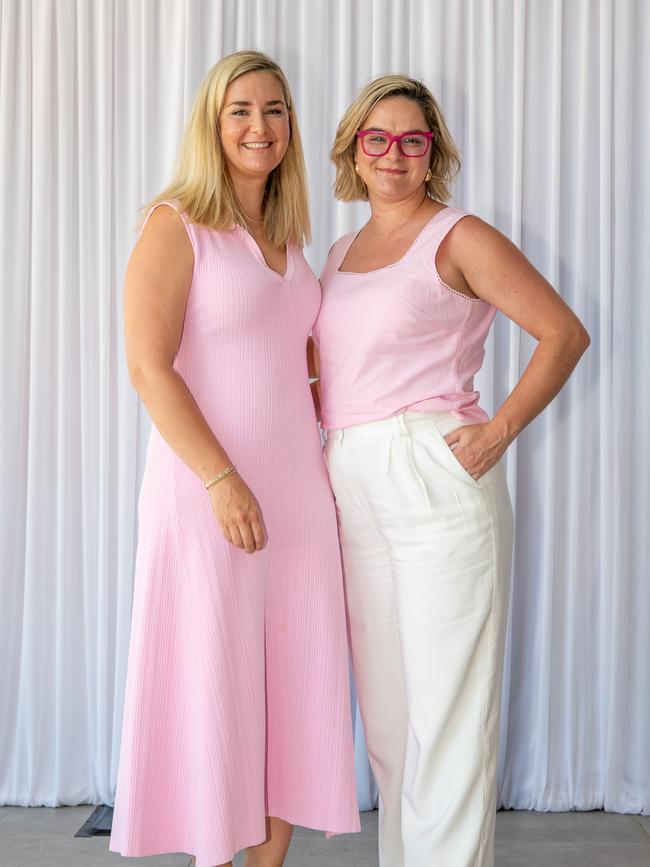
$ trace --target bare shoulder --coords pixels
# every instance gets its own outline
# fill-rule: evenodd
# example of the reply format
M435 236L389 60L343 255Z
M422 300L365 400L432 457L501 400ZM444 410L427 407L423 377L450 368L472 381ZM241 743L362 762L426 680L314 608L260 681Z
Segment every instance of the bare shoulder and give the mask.
M174 284L183 287L189 286L194 266L194 252L183 219L174 208L168 205L158 205L148 217L133 251L129 262L128 275L147 280L152 278L158 285L162 282Z
M519 251L517 247L504 235L494 227L477 216L469 213L456 223L445 239L446 252L455 263L459 265L468 257L484 257L488 255L497 255L509 252Z
M154 208L146 221L137 244L147 247L160 247L173 250L175 254L189 254L193 259L192 246L184 222L180 214L171 205L161 204Z

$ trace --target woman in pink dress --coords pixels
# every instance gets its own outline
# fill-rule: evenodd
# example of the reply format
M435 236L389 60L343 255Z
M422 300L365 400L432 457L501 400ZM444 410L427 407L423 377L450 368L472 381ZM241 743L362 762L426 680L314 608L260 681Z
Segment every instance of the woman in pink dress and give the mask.
M335 515L308 383L306 341L320 305L320 288L300 249L310 229L300 138L288 85L280 67L262 53L247 51L224 57L207 75L196 98L174 182L153 202L127 269L125 285L126 341L130 375L153 420L139 507L139 537L124 720L111 849L130 856L183 851L195 856L197 867L229 866L234 853L245 848L248 867L283 865L294 823L334 834L359 830L354 783L344 606Z
M439 106L422 82L389 74L369 83L349 106L340 122L331 156L337 168L336 195L343 200L367 199L371 214L366 225L336 242L322 275L323 302L313 334L320 350L322 424L328 431L326 458L338 508L354 670L370 759L380 791L379 867L492 867L496 798L496 765L502 667L512 541L512 514L501 458L509 444L558 392L589 342L587 332L555 291L507 239L476 217L448 205L450 182L460 163ZM492 418L479 405L473 379L482 364L485 341L497 308L540 341L522 378Z

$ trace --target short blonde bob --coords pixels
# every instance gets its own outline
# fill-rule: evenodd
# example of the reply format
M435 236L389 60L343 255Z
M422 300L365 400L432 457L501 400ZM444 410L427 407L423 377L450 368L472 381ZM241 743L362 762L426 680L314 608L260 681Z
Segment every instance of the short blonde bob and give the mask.
M365 86L346 110L338 126L330 157L336 168L334 191L336 198L343 201L368 200L367 187L355 171L357 138L356 134L373 108L379 101L391 97L404 97L415 102L420 106L430 131L434 133L430 154L431 179L426 184L428 196L445 203L451 198L450 187L460 168L460 157L446 124L442 111L428 88L421 82L402 75L390 74L378 77Z
M220 59L207 73L198 91L186 129L173 180L167 188L142 210L146 213L157 203L173 200L190 221L217 230L227 230L238 224L246 228L247 220L235 195L220 141L219 119L228 85L237 78L250 72L267 71L275 75L280 84L289 114L290 138L287 150L281 162L271 173L268 179L263 201L264 235L269 242L279 246L291 241L302 246L310 240L310 225L305 166L300 135L288 82L279 65L266 55L257 51L247 50L233 53Z

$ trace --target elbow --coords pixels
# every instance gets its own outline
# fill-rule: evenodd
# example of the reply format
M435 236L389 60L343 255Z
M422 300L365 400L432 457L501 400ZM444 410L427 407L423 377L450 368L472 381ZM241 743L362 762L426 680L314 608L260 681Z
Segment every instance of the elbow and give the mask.
M591 340L589 333L579 320L577 320L571 334L570 342L579 359L589 347Z
M146 367L139 363L129 361L128 365L129 377L131 384L136 391L141 395L146 377Z
M140 359L128 359L128 367L130 382L139 395L144 400L158 379L162 371L160 366Z
M548 341L547 345L554 355L556 359L560 359L572 369L578 362L590 344L590 335L577 317L571 317L568 322L564 322L555 332L544 335L541 339L542 344Z
M575 364L590 345L590 335L579 319L572 313L561 324L556 333L556 338L563 354L574 359Z

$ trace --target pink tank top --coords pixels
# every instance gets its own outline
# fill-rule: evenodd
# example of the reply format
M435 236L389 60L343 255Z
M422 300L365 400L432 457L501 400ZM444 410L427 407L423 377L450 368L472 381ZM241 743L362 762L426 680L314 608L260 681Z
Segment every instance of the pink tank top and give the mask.
M400 261L367 273L339 272L339 268L356 234L343 235L334 245L321 277L323 300L312 335L320 351L322 424L325 429L341 428L393 416L408 410L425 412L449 411L461 419L485 421L489 416L478 406L479 392L474 389L473 378L483 362L485 341L496 311L491 304L458 293L442 281L436 269L436 256L440 243L455 224L467 214L449 206L431 218Z

